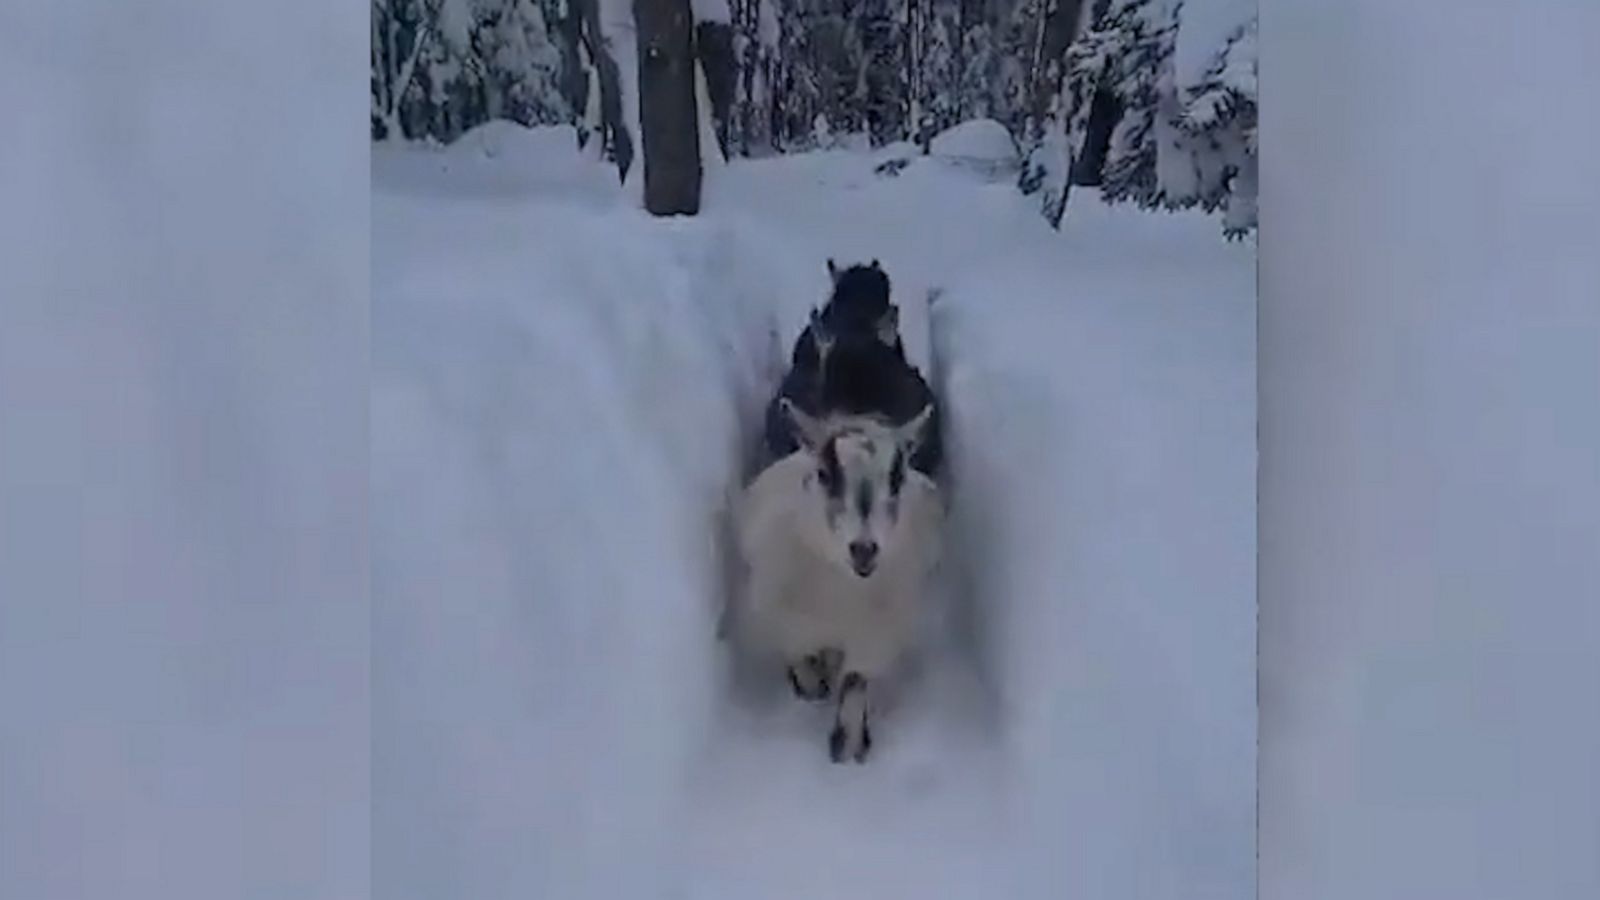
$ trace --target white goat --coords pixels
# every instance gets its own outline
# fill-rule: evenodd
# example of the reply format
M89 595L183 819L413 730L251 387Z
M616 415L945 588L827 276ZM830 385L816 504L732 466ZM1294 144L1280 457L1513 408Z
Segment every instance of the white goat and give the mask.
M871 417L843 416L818 419L803 413L785 398L781 406L800 434L802 448L768 467L744 492L736 519L739 546L749 569L740 631L761 649L782 656L795 692L805 699L823 700L836 693L837 707L828 747L834 761L864 760L870 748L868 686L894 669L917 635L923 580L939 558L943 509L936 484L907 464L932 407L899 428Z

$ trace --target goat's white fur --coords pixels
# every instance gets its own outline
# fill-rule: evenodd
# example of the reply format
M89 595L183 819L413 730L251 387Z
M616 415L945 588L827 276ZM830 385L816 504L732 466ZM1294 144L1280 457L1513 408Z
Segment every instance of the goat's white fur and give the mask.
M908 465L900 499L899 520L890 539L882 541L879 562L869 577L862 577L841 564L827 543L836 540L812 506L821 500L808 489L807 480L814 477L817 461L804 447L768 467L742 494L735 518L739 549L749 569L741 616L745 639L792 662L827 646L843 651L843 669L872 679L891 673L917 635L924 579L940 557L943 505L935 483ZM894 430L878 426L886 436Z

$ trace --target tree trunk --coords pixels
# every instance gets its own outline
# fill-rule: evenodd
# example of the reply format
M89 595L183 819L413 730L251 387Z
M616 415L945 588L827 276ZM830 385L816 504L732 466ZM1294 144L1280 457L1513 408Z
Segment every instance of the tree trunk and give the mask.
M390 94L390 104L385 116L385 129L392 139L396 139L405 137L401 122L401 116L405 95L415 76L416 68L421 55L432 35L432 21L424 21L414 32L413 43L409 55L396 78Z
M702 20L695 25L696 36L695 45L696 55L705 77L708 97L719 144L725 157L732 154L733 109L738 65L734 54L734 30L729 24Z
M689 0L634 0L639 66L640 136L644 160L644 198L646 210L655 215L695 214L699 211L702 170L699 149L699 124L696 100L692 14Z
M1095 92L1091 103L1082 150L1074 161L1070 184L1081 186L1099 186L1102 181L1101 173L1108 151L1111 133L1122 113L1121 105L1114 93L1102 87Z
M599 0L575 0L580 10L580 36L593 70L593 76L598 78L603 154L617 165L619 180L625 181L634 157L633 142L622 114L620 73L610 52L610 46L602 31L599 18Z
M1052 99L1061 89L1064 55L1075 34L1081 14L1082 0L1055 0L1042 18L1032 79L1029 114L1032 121L1042 126Z

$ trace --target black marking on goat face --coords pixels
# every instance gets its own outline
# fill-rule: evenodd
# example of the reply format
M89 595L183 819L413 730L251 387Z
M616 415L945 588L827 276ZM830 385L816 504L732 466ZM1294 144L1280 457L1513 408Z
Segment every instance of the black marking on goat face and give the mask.
M904 450L897 447L891 466L889 483L891 498L898 498L904 485L906 464Z
M818 480L830 500L841 500L845 488L843 470L837 453L836 438L827 440L819 454L820 464L817 474Z
M873 510L874 498L873 486L871 481L862 481L857 487L856 502L857 510L863 521L870 519Z

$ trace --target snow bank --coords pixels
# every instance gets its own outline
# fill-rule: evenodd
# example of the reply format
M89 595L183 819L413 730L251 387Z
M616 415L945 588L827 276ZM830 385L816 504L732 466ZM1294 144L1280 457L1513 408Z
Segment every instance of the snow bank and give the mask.
M1511 17L1492 5L1366 1L1275 9L1262 48L1264 126L1262 268L1262 895L1316 899L1600 897L1600 703L1600 552L1600 180L1593 175L1600 116L1592 91L1600 81L1600 6L1590 3L1541 4L1537 15ZM1484 62L1484 46L1519 61L1515 78Z
M372 145L372 166L384 173L384 180L390 191L507 201L535 196L581 198L592 204L614 204L620 201L616 168L587 152L578 153L576 129L571 126L542 126L529 128L507 120L493 120L469 130L448 146L430 146L418 143L386 142Z
M933 139L931 149L934 154L944 157L999 163L1016 159L1015 144L1004 125L994 119L977 119L961 123L946 130Z
M1074 239L1060 242L1055 258L1021 257L954 283L935 309L936 348L954 480L952 542L966 553L971 608L965 613L995 688L1027 822L1019 839L1031 850L1033 896L1242 897L1253 885L1254 463L1252 277L1249 255L1208 252L1201 219L1169 220L1086 204L1074 212Z
M722 587L718 513L739 468L767 386L769 340L756 259L740 235L692 223L652 221L635 210L547 199L540 210L490 201L444 205L392 192L381 173L374 199L373 565L375 674L375 892L394 897L455 895L650 896L692 758L704 745L717 692L714 626Z
M1014 171L1019 162L1016 146L1006 127L994 119L977 119L958 124L934 137L930 147L931 155L946 162L991 176Z

